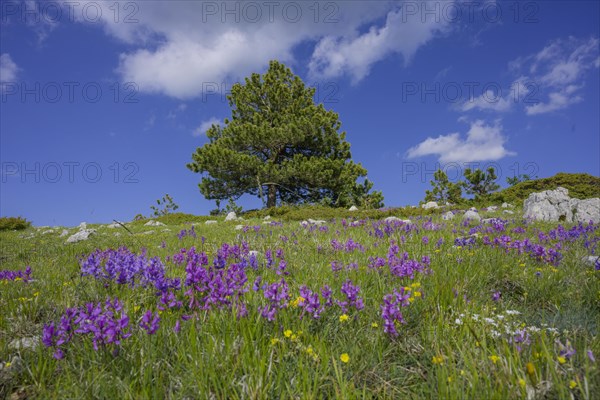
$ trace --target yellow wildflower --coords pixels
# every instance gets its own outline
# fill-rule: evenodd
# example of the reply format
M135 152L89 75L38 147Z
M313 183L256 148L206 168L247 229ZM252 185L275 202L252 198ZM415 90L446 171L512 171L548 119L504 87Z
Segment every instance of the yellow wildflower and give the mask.
M447 378L447 382L450 383L452 382L452 377L450 376L448 377Z
M577 382L576 382L573 380L571 380L569 384L569 388L572 389L576 388L577 386Z
M562 364L566 363L566 358L562 356L558 356L558 358L557 359L560 364Z
M520 386L523 388L527 387L526 386L526 382L523 378L519 378L519 382L518 380Z
M422 292L414 292L413 295L415 297L420 297L422 296Z
M372 322L374 323L371 323L371 327L374 328L378 328L379 326L376 322Z
M344 353L340 355L340 360L344 363L348 363L350 359L349 355L346 353Z
M275 345L279 343L281 341L277 338L272 338L271 341L271 345Z
M496 362L501 358L496 355L493 355L488 357L495 365L496 363Z
M527 372L530 376L535 374L535 367L532 362L528 362L526 365L526 368Z
M350 317L346 314L342 314L339 318L339 320L341 323L346 322L349 318Z
M141 306L137 305L136 304L133 308L134 312L136 312L140 310Z
M299 296L290 304L294 307L298 307L300 303L305 301L305 299L301 296Z
M292 336L293 332L293 331L288 329L284 331L284 335L286 338L290 338Z
M437 355L439 356L433 356L432 359L433 364L443 364L444 360L443 356L441 355Z

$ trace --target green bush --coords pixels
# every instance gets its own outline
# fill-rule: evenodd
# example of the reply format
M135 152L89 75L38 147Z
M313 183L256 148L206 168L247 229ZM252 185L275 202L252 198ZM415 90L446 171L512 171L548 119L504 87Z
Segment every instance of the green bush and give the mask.
M491 203L497 203L506 202L516 204L522 203L531 193L549 190L553 190L559 187L563 187L569 190L569 196L573 198L584 199L596 197L600 197L600 178L587 174L559 173L551 177L526 181L522 182L491 195Z
M0 217L0 231L13 230L23 230L28 228L31 226L31 222L26 220L25 218L19 217Z
M298 221L310 219L324 219L326 220L336 218L361 218L380 219L391 216L403 218L420 215L431 215L441 213L441 209L434 210L434 209L425 210L420 208L407 207L399 208L392 208L374 209L351 211L345 208L333 208L324 206L312 205L305 205L289 206L283 206L257 210L251 210L243 214L243 218L263 218L268 215L274 218L286 221Z

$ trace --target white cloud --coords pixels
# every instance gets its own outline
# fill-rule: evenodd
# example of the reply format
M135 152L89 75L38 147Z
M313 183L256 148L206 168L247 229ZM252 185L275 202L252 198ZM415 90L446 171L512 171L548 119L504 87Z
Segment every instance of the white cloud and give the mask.
M547 94L547 100L525 107L527 115L536 115L564 109L583 100L580 90L585 86L585 76L590 69L598 68L598 53L599 39L593 37L586 40L570 37L566 39L559 39L550 43L537 53L526 57L522 57L509 63L509 68L515 72L522 72L526 70L525 74L518 79L522 82L528 81L540 91L535 95L542 95Z
M17 74L19 69L12 59L9 53L5 53L0 55L0 83L13 82L16 80Z
M567 91L562 92L553 92L548 95L549 101L545 103L541 102L531 106L526 107L526 111L527 115L534 115L541 114L563 109L573 104L580 103L583 99L580 95L571 96Z
M418 145L409 149L407 153L407 158L413 158L430 155L438 155L440 162L468 162L497 160L516 153L507 150L504 146L506 139L502 132L502 128L499 119L492 124L487 124L480 119L470 123L470 128L466 134L466 138L462 138L460 133L456 132L445 135L441 135L436 138L429 137Z
M508 96L504 97L501 97L501 93L495 93L491 90L489 90L483 94L479 97L473 98L463 103L461 107L460 106L461 111L468 111L474 109L495 111L496 112L505 112L510 110L512 105L511 101Z
M387 13L385 24L381 29L373 26L365 33L361 35L356 34L349 36L327 36L320 40L316 47L309 65L310 75L317 78L333 78L346 74L351 76L353 83L357 83L368 75L373 64L392 54L402 54L405 64L409 63L418 49L434 38L436 34L446 31L447 23L444 18L436 22L434 18L423 21L419 18L407 18L403 8L398 9Z
M222 122L218 119L214 117L211 118L202 122L192 133L192 135L196 137L200 136L205 135L207 130L214 124L219 126Z
M271 59L277 59L293 67L297 66L291 52L300 44L316 44L309 68L312 77L323 78L348 74L355 83L368 74L373 64L392 54L401 54L407 63L418 49L446 26L447 22L422 22L420 13L408 18L399 16L398 3L389 1L317 2L256 2L144 1L119 3L121 12L119 21L115 21L114 2L80 1L77 7L80 11L88 4L102 8L102 25L108 34L131 45L131 49L121 54L117 70L123 81L136 82L142 92L158 93L181 99L195 98L216 84L240 80L251 73L263 71ZM130 18L138 19L138 23L124 23L123 18L134 11ZM78 22L86 23L79 12L75 12ZM301 7L301 17L295 22L297 7ZM383 28L376 25L385 19ZM261 15L257 20L257 6Z

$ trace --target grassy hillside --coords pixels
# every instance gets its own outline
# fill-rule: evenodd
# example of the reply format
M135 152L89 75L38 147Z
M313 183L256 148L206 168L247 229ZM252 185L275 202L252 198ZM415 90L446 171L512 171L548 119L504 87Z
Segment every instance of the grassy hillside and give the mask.
M570 197L581 199L596 197L600 197L600 178L588 174L580 173L559 173L551 177L527 181L518 184L500 191L492 195L492 203L505 202L516 204L520 204L532 193L547 190L552 190L558 187L563 187L569 190Z

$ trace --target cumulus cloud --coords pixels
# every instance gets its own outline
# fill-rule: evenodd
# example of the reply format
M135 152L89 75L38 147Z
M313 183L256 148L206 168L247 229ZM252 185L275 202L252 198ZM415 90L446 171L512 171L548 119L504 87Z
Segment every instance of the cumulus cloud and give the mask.
M532 81L540 90L540 94L548 96L546 100L525 107L527 115L533 115L542 114L564 109L583 100L581 90L585 85L585 78L589 70L598 68L598 53L599 39L595 37L587 39L580 39L573 37L565 39L558 39L551 42L538 52L529 56L520 58L509 63L509 67L514 71L525 74L519 79Z
M0 83L13 82L16 80L17 75L19 68L8 53L0 54Z
M193 136L198 137L206 134L206 131L211 128L212 124L217 125L221 124L220 120L214 117L211 118L202 122L192 133Z
M515 154L504 147L506 139L502 132L502 126L499 120L495 121L491 124L487 124L481 120L477 120L470 123L470 127L466 134L465 138L458 132L441 135L435 138L429 137L425 140L417 145L409 149L407 153L407 158L413 158L430 155L437 155L440 162L464 162L487 161L498 160L506 156Z
M475 109L482 110L488 110L498 112L505 112L511 110L512 103L509 96L502 97L500 93L496 93L492 90L488 90L483 94L479 97L473 98L463 103L461 107L460 106L461 111L467 111Z
M117 70L123 80L137 83L140 91L163 94L180 99L189 99L199 96L209 88L227 82L238 81L253 72L263 71L270 59L277 59L293 67L298 67L293 57L293 50L300 45L315 45L309 66L309 76L316 79L330 78L348 75L355 83L367 76L373 64L392 54L401 54L406 62L424 45L447 25L447 21L421 20L420 14L407 18L401 14L402 3L387 1L319 2L243 2L155 1L119 2L120 18L115 18L115 2L77 1L77 9L101 7L100 20L106 33L130 45L130 49L120 54ZM79 23L89 23L81 12L74 12L75 17ZM137 22L125 23L126 16Z
M419 47L425 45L437 35L447 30L447 20L435 21L435 19L407 18L401 6L398 10L387 12L385 25L380 28L373 26L365 34L356 34L349 36L327 36L320 40L315 49L309 65L311 75L318 78L332 78L346 74L350 76L353 83L357 83L368 75L373 64L392 54L402 54L405 64L411 60Z

